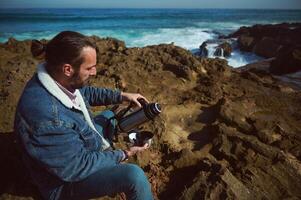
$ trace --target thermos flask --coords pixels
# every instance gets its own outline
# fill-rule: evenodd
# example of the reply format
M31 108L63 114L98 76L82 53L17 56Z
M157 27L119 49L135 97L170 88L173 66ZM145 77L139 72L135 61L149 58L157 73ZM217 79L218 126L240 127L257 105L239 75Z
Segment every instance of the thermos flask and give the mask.
M139 109L125 116L124 116L130 109L133 105L134 104L130 104L127 109L126 109L120 114L118 114L117 118L119 129L123 132L127 132L132 130L136 127L150 120L152 120L158 115L161 113L161 108L160 104L156 103L149 103L148 105L144 99L138 99L139 103L143 106Z

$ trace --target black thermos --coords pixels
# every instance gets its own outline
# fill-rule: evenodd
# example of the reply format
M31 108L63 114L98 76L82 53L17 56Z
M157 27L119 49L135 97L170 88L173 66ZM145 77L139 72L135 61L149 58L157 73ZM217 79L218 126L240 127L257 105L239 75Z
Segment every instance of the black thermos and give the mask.
M121 131L126 132L133 130L133 129L141 124L154 119L157 115L161 113L161 108L160 104L156 103L149 103L148 105L144 99L138 99L139 103L143 106L140 109L125 116L119 116L118 125ZM122 115L123 115L128 111L131 106L131 104L127 109Z

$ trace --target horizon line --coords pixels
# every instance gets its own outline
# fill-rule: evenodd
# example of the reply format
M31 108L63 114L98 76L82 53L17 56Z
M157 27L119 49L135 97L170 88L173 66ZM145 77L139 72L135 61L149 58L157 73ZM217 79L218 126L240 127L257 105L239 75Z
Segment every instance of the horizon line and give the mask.
M233 9L248 10L300 10L301 12L301 8L188 8L182 8L164 7L160 8L156 7L141 7L136 8L132 7L101 7L97 8L93 7L83 7L85 8L79 7L3 7L0 10L11 9L180 9L200 10L212 9L221 10L229 10Z

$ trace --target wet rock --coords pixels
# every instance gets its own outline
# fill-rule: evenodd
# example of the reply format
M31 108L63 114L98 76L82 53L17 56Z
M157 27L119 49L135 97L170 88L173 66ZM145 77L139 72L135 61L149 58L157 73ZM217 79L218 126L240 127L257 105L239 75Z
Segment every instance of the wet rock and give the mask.
M224 51L221 47L217 47L214 53L214 56L223 57L224 57Z
M281 49L277 56L275 60L272 61L270 69L271 73L278 75L293 73L301 70L301 43L300 46L292 47L285 47Z
M254 38L247 35L242 35L238 37L238 42L239 48L243 51L252 51L253 48L255 44L255 40Z
M300 31L300 27L301 23L283 23L281 24L275 24L271 25L271 24L264 25L260 25L260 24L249 27L241 27L240 29L233 33L228 36L229 37L238 37L244 35L251 36L249 37L254 37L256 41L260 41L263 37L268 37L273 38L278 42L281 44L288 44L293 42L294 41L298 44L301 40L297 35L299 35L301 30Z
M281 49L282 45L278 44L277 43L274 39L266 37L263 37L254 47L253 52L260 56L267 58L275 57L280 49Z
M234 33L229 35L228 37L237 37L238 39L239 48L243 51L253 52L260 56L267 58L276 57L272 64L270 69L272 73L277 74L281 74L292 73L300 70L300 63L299 54L301 43L301 39L299 35L301 35L301 23L282 23L284 24L266 25L255 25L251 27L243 27Z
M252 70L256 70L258 72L267 73L265 74L270 74L269 68L270 68L271 63L274 58L270 58L272 59L267 59L260 61L248 64L247 65L236 68L234 69L240 72L248 71Z
M231 55L232 49L231 45L227 42L225 42L219 45L218 46L215 51L214 54L216 56L229 57Z
M208 53L207 44L208 43L204 42L199 46L199 51L198 55L200 55L202 57L208 57Z

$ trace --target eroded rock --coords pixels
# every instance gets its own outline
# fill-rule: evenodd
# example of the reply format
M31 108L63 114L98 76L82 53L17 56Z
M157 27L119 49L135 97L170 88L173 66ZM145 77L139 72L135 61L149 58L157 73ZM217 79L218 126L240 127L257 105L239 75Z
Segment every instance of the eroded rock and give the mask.
M101 39L97 37L91 37L100 50L98 54L97 75L89 81L92 86L115 88L130 92L138 92L144 95L151 101L162 103L162 114L152 123L145 124L141 128L149 130L155 134L151 148L130 160L143 167L151 183L155 199L301 199L301 172L300 166L301 154L301 109L300 105L301 95L299 91L287 86L283 86L266 71L253 69L247 69L240 71L231 69L225 60L215 59L197 58L188 51L173 45L157 45L140 48L127 48L122 41L111 39ZM17 156L10 145L13 140L12 134L7 134L12 130L15 107L18 99L26 82L34 72L38 62L29 56L30 41L22 42L11 40L9 44L0 44L0 79L2 84L0 88L1 138L5 145L1 145L1 157L5 158L1 165L3 174L1 181L10 180L21 165L15 163ZM35 196L35 189L23 196L25 182L18 184L11 181L8 187L3 187L3 198L28 199ZM126 144L121 137L118 148L126 148ZM248 28L243 28L240 32L247 36ZM103 107L95 107L94 111L100 111L107 108ZM4 137L10 137L11 142L6 144Z

